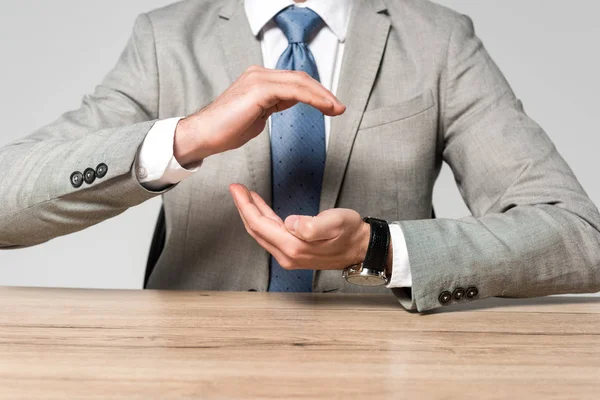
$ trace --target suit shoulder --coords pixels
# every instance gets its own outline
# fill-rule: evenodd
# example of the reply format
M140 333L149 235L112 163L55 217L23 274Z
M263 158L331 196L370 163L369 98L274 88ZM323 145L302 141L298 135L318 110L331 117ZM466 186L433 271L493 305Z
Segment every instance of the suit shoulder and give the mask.
M187 42L191 37L208 38L214 36L215 26L219 19L218 17L225 3L224 1L214 0L183 0L145 13L151 24L157 43L168 46L175 42Z
M223 1L215 0L182 0L160 8L158 8L146 13L153 23L172 22L178 21L183 23L184 21L194 20L198 23L202 23L205 20L217 15L223 6Z
M428 0L385 0L389 15L396 23L403 24L409 23L412 26L416 27L420 30L426 30L430 33L447 37L457 25L461 25L465 23L464 15L454 10Z

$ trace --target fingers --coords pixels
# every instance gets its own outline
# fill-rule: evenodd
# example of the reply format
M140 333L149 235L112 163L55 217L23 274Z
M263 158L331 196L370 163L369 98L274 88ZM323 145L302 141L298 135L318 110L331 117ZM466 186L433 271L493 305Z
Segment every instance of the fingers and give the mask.
M280 228L281 226L278 222L264 216L263 214L254 202L250 191L245 186L238 184L232 184L230 187L230 191L233 197L237 207L251 230L256 230L257 226L253 226L255 225L261 226L265 223L267 227Z
M251 193L245 186L238 184L231 184L230 191L233 196L237 208L250 234L254 234L258 235L263 239L280 249L285 247L289 244L290 240L298 240L285 229L281 220L277 221L264 215L253 201Z
M250 194L253 201L256 206L259 210L264 216L273 220L282 226L284 225L283 221L268 205L256 192L252 191Z
M230 185L230 191L234 199L235 204L244 225L248 233L264 248L272 254L276 247L271 243L265 240L256 233L255 229L257 225L257 217L262 214L253 209L251 205L243 205L243 203L252 202L249 190L244 186L239 184ZM253 219L249 223L248 219Z
M260 105L267 112L261 111L261 115L269 115L277 111L281 111L287 109L300 102L311 105L327 115L334 116L342 114L346 108L334 95L316 80L306 73L301 71L292 71L274 70L258 67L253 67L246 72L248 79L254 84L257 89L261 90L266 97L264 99L265 103Z
M300 102L313 106L324 114L330 116L336 116L345 112L346 108L335 96L316 81L307 75L297 79L284 78L279 82L273 83L270 87L270 94L273 96L268 100L271 102L277 102L279 107L280 111L287 109Z
M238 209L238 211L244 225L248 233L260 246L277 259L280 265L287 265L291 264L291 260L288 259L278 248L262 238L249 228L247 222L243 213Z
M344 224L344 214L333 210L328 210L315 217L303 216L289 216L285 222L285 226L288 231L298 238L305 241L310 242L333 239L337 238L341 234Z
M291 264L291 261L284 255L282 251L272 244L258 235L248 227L248 224L242 212L238 210L239 214L248 233L260 246L277 259L280 265L286 265Z

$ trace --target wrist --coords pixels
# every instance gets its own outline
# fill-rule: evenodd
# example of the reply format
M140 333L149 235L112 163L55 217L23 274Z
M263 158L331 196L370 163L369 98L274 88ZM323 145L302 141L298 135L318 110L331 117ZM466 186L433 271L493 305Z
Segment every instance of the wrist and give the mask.
M187 117L180 120L176 127L173 149L173 154L180 165L184 166L194 165L215 153L210 150L210 148L195 127L192 118L194 117Z

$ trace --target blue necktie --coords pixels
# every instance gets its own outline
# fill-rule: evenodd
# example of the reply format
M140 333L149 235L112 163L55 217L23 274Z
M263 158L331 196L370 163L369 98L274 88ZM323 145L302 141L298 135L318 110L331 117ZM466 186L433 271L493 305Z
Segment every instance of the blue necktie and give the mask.
M312 106L300 103L290 109L273 114L271 118L271 144L273 209L283 220L290 215L309 215L314 216L318 214L326 153L324 115ZM286 36L289 44L277 63L276 69L304 71L318 81L319 75L314 58L306 43L307 39L313 35L323 24L322 19L313 11L307 8L291 7L284 10L274 17L275 22ZM282 268L274 257L271 257L271 265L269 291L282 292L312 292L312 270L300 270L288 271Z

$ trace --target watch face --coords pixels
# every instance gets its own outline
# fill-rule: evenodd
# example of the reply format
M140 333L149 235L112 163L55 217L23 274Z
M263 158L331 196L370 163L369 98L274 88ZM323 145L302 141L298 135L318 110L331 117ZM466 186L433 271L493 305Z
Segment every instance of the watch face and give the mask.
M386 284L385 280L381 276L375 275L353 275L346 278L348 282L354 284L364 286L382 286Z

